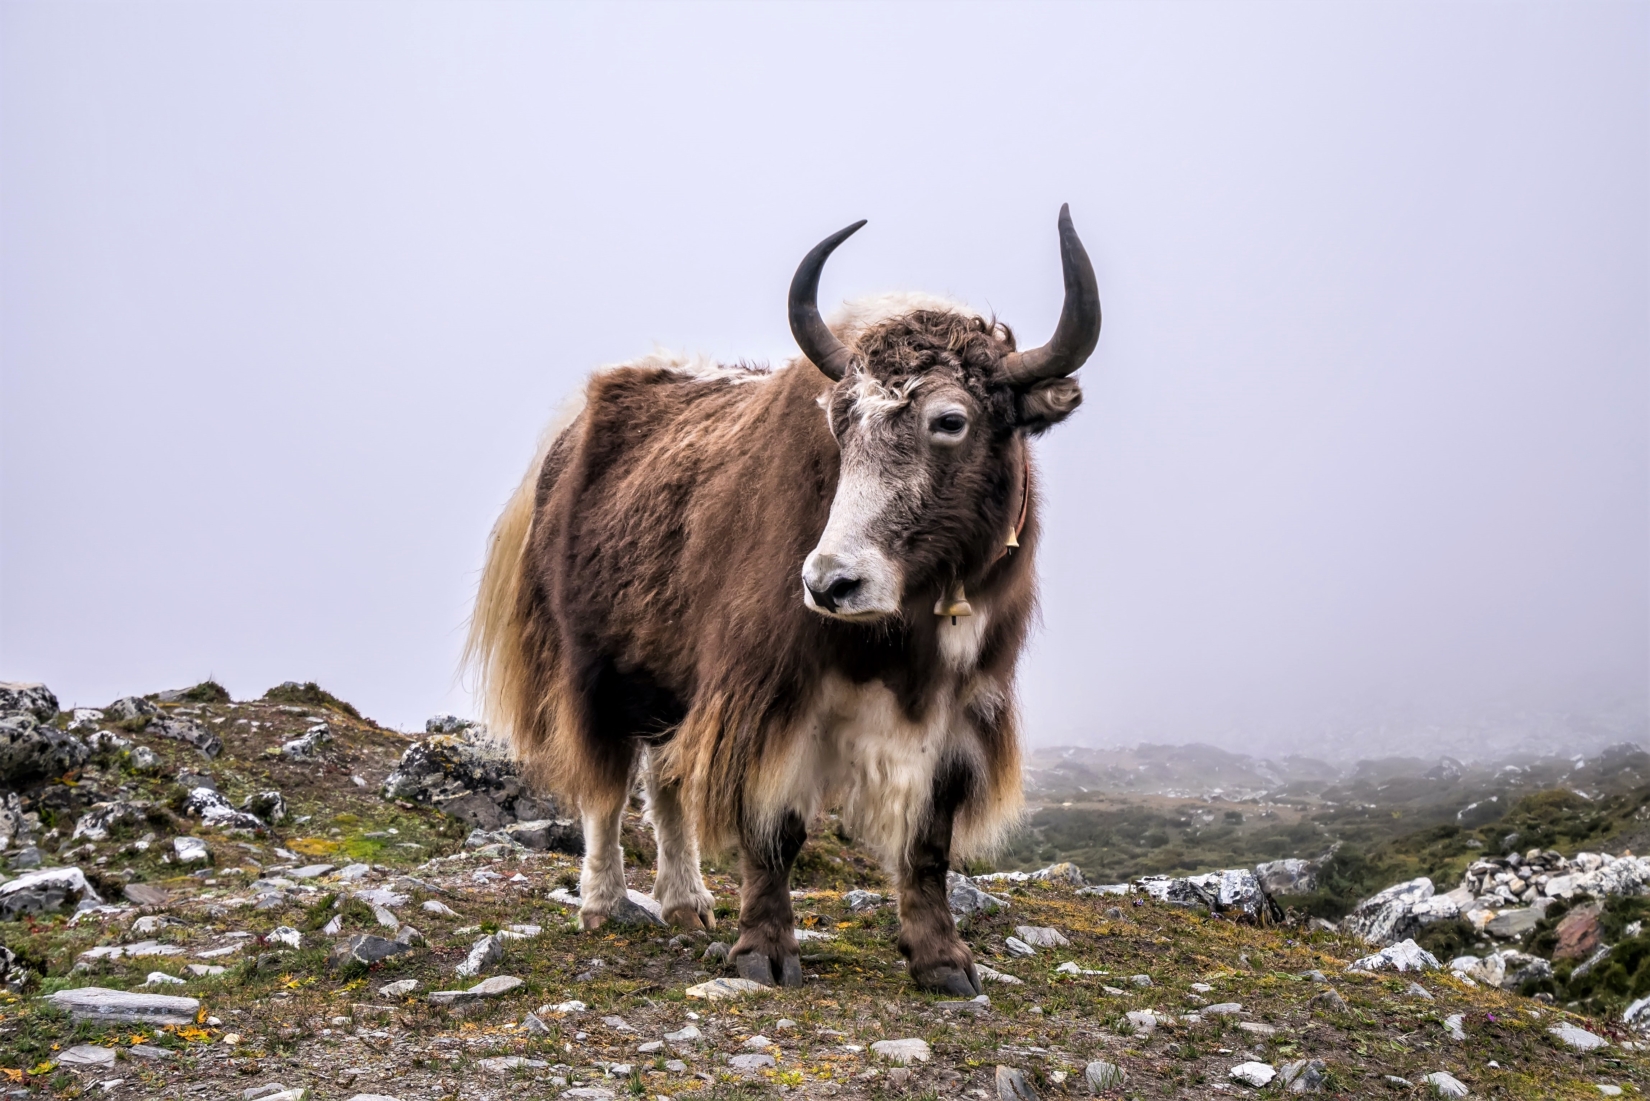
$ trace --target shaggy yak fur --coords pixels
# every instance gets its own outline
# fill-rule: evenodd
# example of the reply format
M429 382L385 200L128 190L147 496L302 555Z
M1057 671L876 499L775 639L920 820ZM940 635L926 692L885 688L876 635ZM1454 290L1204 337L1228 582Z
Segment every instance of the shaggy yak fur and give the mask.
M898 884L901 952L920 987L978 994L978 975L947 911L945 879L951 861L989 850L1020 815L1020 757L1013 699L1014 668L1033 612L1038 510L1027 439L1066 417L1082 397L1074 379L1007 380L1001 366L1015 342L1007 327L944 300L905 295L850 306L830 327L858 359L836 383L802 357L775 371L656 356L592 374L579 407L552 432L494 531L471 636L496 725L506 729L530 779L578 806L587 836L580 919L591 930L627 909L618 825L639 772L659 847L655 896L674 925L713 927L713 901L699 873L700 845L741 850L740 935L729 956L743 976L790 985L801 979L787 879L812 817L838 806L848 829L877 852ZM897 564L902 588L897 612L866 621L830 615L805 603L801 574L830 517L850 455L878 503L865 514L865 534ZM930 418L950 410L967 418L966 438L933 446ZM934 610L961 583L972 614L953 617Z

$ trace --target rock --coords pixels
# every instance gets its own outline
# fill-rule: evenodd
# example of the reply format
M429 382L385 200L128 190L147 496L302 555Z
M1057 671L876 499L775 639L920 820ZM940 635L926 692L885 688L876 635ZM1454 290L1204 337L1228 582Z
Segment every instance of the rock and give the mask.
M60 776L83 765L90 757L90 750L73 735L37 721L32 714L20 713L0 717L0 787L21 788L28 780Z
M1016 926L1016 932L1022 941L1032 946L1042 948L1050 948L1070 946L1069 940L1052 927Z
M1308 1006L1316 1006L1332 1012L1346 1012L1349 1008L1347 1003L1337 990L1330 988L1316 995L1308 1001Z
M17 682L0 682L0 715L27 714L40 723L51 723L60 711L58 699L44 684Z
M758 1034L751 1037L744 1041L741 1046L747 1050L762 1050L773 1045L773 1041L762 1035Z
M215 828L261 830L265 828L265 823L255 815L235 809L224 796L212 788L201 786L192 789L184 799L183 808L186 815L199 818L204 824Z
M1439 961L1432 954L1419 947L1411 938L1389 945L1375 954L1358 959L1351 965L1351 969L1372 971L1391 970L1402 972L1440 969Z
M1424 1084L1430 1087L1432 1093L1439 1097L1452 1098L1460 1098L1468 1096L1469 1092L1468 1088L1452 1075L1446 1072L1439 1071L1427 1074L1422 1080Z
M1572 908L1560 919L1556 928L1558 942L1552 953L1553 960L1572 959L1583 959L1591 954L1599 947L1602 935L1599 919L1602 909L1602 903L1591 903Z
M1282 895L1307 894L1316 890L1319 862L1295 858L1287 858L1259 864L1255 868L1255 874L1263 891L1270 896Z
M425 901L420 905L423 911L449 917L456 918L461 917L458 913L439 901L431 899Z
M1434 1000L1434 995L1424 987L1415 982L1411 982L1405 991L1406 996L1417 997L1426 1000Z
M674 1044L694 1042L701 1039L700 1030L694 1025L690 1023L678 1031L664 1034L664 1039Z
M1228 1077L1233 1080L1258 1089L1270 1083L1277 1074L1276 1069L1266 1063L1255 1061L1248 1061L1229 1068Z
M71 1013L75 1018L97 1021L134 1021L154 1025L186 1025L194 1023L200 1004L196 998L114 990L98 987L84 987L59 991L42 999Z
M598 1087L577 1087L562 1091L560 1096L568 1101L613 1101L615 1094L610 1090Z
M220 966L197 964L189 964L186 969L193 975L197 977L209 977L224 974L227 969Z
M1264 923L1283 920L1283 912L1263 889L1255 873L1247 869L1229 869L1223 871L1185 877L1153 876L1141 877L1134 882L1148 895L1159 901L1182 906L1203 906L1213 913L1226 914L1238 920Z
M191 745L209 759L215 758L221 753L222 743L218 736L192 720L180 717L170 716L151 720L144 728L144 734L159 736Z
M998 1064L995 1071L995 1084L998 1101L1038 1101L1038 1096L1021 1070Z
M981 890L967 877L955 872L947 872L947 897L949 909L953 914L966 915L977 912L992 913L1007 906L1007 902Z
M185 984L185 980L163 972L151 971L142 986L181 985Z
M116 1058L115 1049L88 1044L81 1044L70 1048L60 1053L56 1058L59 1063L71 1066L81 1066L113 1068Z
M1503 950L1491 954L1474 965L1467 975L1474 980L1507 990L1516 990L1529 981L1540 981L1552 976L1552 968L1550 962L1543 958L1511 950Z
M41 869L24 873L0 885L0 919L15 920L24 914L57 912L66 903L101 903L102 899L91 886L79 867Z
M477 939L465 961L457 966L456 971L460 976L474 976L490 965L502 959L504 938L494 934Z
M876 1041L870 1045L872 1051L885 1059L904 1065L908 1065L913 1062L928 1062L932 1056L930 1046L922 1039L914 1037Z
M441 1005L450 1005L482 1000L503 995L523 986L525 981L512 976L495 976L464 990L433 991L427 998L431 1003Z
M1565 1021L1550 1027L1547 1031L1562 1042L1573 1049L1581 1051L1591 1051L1608 1045L1606 1040L1568 1021Z
M91 724L77 721L69 723L68 732L82 737L90 753L95 757L116 755L122 750L129 749L132 743L110 731L91 728Z
M719 977L687 988L684 994L690 998L697 998L709 1000L718 1000L767 991L771 988L755 981L741 978L723 978Z
M1534 909L1521 907L1502 910L1486 924L1485 931L1501 939L1512 939L1521 937L1535 928L1540 916Z
M546 1068L549 1064L545 1061L521 1056L500 1056L478 1060L478 1065L494 1074L510 1074L521 1070Z
M1464 1014L1453 1014L1444 1018L1443 1024L1450 1038L1456 1042L1465 1042L1467 1038L1464 1028Z
M1108 971L1082 968L1075 961L1067 961L1055 968L1056 973L1076 975L1093 976L1110 974Z
M989 873L974 877L976 882L985 883L1015 883L1039 882L1062 883L1078 887L1084 886L1086 881L1078 866L1069 862L1060 862L1032 872L1023 872L1017 871Z
M395 941L372 935L358 934L335 946L328 958L328 966L334 969L352 963L369 965L409 950L408 946Z
M154 750L146 746L138 745L131 750L129 761L134 770L143 773L153 773L159 770L162 764L161 760Z
M1092 1092L1099 1093L1123 1086L1127 1080L1127 1074L1117 1065L1103 1061L1092 1061L1085 1066L1084 1076L1087 1084Z
M159 709L149 701L139 696L129 696L118 699L103 709L107 717L117 721L128 721L159 714Z
M241 804L241 811L255 816L270 824L279 824L288 817L288 809L283 794L277 790L268 790L249 795Z
M1281 1068L1281 1083L1288 1092L1298 1093L1319 1092L1324 1089L1327 1079L1327 1067L1323 1060L1314 1059L1293 1061Z
M112 830L123 824L140 824L145 822L148 804L118 800L94 803L77 821L70 841L102 841L108 839Z
M1036 955L1036 949L1018 938L1011 936L1005 939L1005 946L1010 955L1022 958Z
M335 866L331 864L319 863L298 867L283 874L295 879L303 879L316 878L333 870Z
M567 831L562 824L574 819L550 798L530 793L506 747L488 735L484 727L466 723L452 733L435 734L409 747L382 786L383 798L430 805L484 830L492 831L511 824L550 821L556 825L545 828L545 843L575 855L582 854L582 830Z
M1150 1036L1158 1026L1158 1020L1154 1012L1149 1010L1132 1010L1127 1012L1126 1018L1136 1034L1142 1036Z
M880 906L885 899L880 893L855 889L847 892L842 896L842 900L852 912L864 912Z
M389 983L379 988L377 992L380 997L387 998L401 998L416 992L421 984L418 979L405 979Z
M1129 982L1138 987L1152 987L1153 981L1149 975L1143 974L1131 975Z
M1362 937L1367 943L1383 945L1413 936L1420 931L1421 921L1412 912L1415 905L1431 899L1435 892L1433 882L1425 876L1391 886L1360 902L1341 922L1341 930Z
M731 946L724 942L712 941L705 949L700 957L702 961L711 963L726 962Z
M731 1056L728 1063L734 1070L746 1072L754 1072L759 1070L776 1066L776 1061L772 1055L752 1053Z
M302 940L302 934L297 929L282 925L273 930L264 938L266 944L281 944L294 949L300 948Z
M209 850L204 841L198 838L182 836L173 838L174 857L179 863L210 862L212 858Z
M146 1061L161 1062L175 1058L175 1054L170 1049L162 1048L150 1043L135 1043L126 1050L128 1057Z
M333 740L330 728L325 722L310 726L302 736L283 742L278 751L280 757L295 761L310 760L318 757L323 753L323 748Z
M1010 974L1000 972L986 965L976 962L976 971L982 982L994 982L1009 985L1025 985L1023 980Z
M499 832L506 839L533 851L552 851L578 855L583 853L583 835L581 823L571 818L557 818L518 822L505 826Z
M1241 1013L1243 1008L1240 1003L1230 1002L1223 1002L1204 1007L1199 1011L1205 1016L1214 1016L1237 1015Z
M375 1094L355 1094L347 1100L350 1101L399 1101L399 1099L391 1095Z

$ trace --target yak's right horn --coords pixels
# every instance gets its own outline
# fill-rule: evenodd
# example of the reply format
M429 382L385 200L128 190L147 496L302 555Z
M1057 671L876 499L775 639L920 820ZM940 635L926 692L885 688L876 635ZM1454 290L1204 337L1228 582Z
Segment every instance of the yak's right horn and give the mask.
M834 380L842 379L853 359L852 353L835 336L822 319L817 306L818 283L825 261L838 245L866 224L866 220L861 220L825 238L807 254L797 269L789 290L788 313L791 331L803 353L825 374Z

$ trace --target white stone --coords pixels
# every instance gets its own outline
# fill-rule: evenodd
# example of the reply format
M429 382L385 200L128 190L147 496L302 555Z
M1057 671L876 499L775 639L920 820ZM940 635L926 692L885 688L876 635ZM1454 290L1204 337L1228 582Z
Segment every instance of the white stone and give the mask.
M1608 1045L1606 1040L1566 1020L1549 1028L1548 1032L1572 1048L1581 1051L1591 1051Z
M205 862L210 861L211 857L210 852L204 841L198 838L179 836L173 839L175 859L182 863Z
M142 985L147 986L170 985L183 985L185 980L163 972L153 971L147 974L146 981Z
M302 943L302 934L297 930L289 926L279 926L268 934L265 939L267 943L279 943L295 949L300 947Z
M69 1012L76 1018L108 1021L127 1020L155 1024L191 1025L201 1004L195 998L123 991L97 987L86 987L59 991L43 999Z
M1446 1017L1443 1023L1451 1039L1457 1042L1464 1042L1468 1039L1464 1029L1464 1014L1453 1014Z
M478 1061L479 1066L493 1074L510 1074L520 1069L540 1069L548 1067L547 1061L518 1056L500 1056L502 1057L485 1058Z
M772 1055L751 1053L731 1056L728 1063L733 1069L741 1071L755 1071L776 1066L776 1061Z
M741 1046L748 1050L763 1050L772 1045L773 1041L763 1035L757 1034L744 1041Z
M58 1062L74 1066L113 1067L116 1059L115 1049L88 1044L74 1046L60 1053L57 1057Z
M1374 954L1354 961L1350 969L1370 971L1393 970L1400 972L1438 969L1440 965L1433 955L1420 947L1413 939L1406 939L1398 943L1389 945Z
M461 917L458 913L438 900L430 899L423 902L421 906L423 911L454 918Z
M1264 1087L1273 1080L1277 1072L1271 1065L1256 1061L1248 1061L1230 1068L1228 1075L1231 1079L1256 1088Z
M1052 948L1069 946L1069 940L1055 929L1051 927L1022 926L1016 926L1016 932L1021 940L1032 946L1040 948Z
M1446 1072L1439 1071L1430 1073L1423 1078L1422 1082L1431 1087L1432 1092L1437 1096L1447 1098L1460 1098L1468 1096L1469 1092L1468 1088L1452 1075Z
M928 1062L931 1057L931 1047L921 1038L910 1037L905 1038L882 1040L871 1044L872 1052L900 1065L908 1065L913 1062Z
M701 1032L694 1024L688 1024L678 1031L664 1034L664 1039L674 1044L693 1042L701 1040Z
M703 983L688 987L685 991L686 997L710 1000L718 1000L737 997L744 995L765 992L771 988L755 981L741 978L727 978L719 977Z
M26 872L0 885L0 899L17 892L42 887L57 887L68 893L78 894L82 900L98 903L103 901L90 885L81 869L77 867L39 869Z
M1007 973L1000 972L986 965L976 963L976 971L982 982L994 982L1009 985L1024 985L1024 980Z
M419 989L420 983L418 979L405 979L389 983L379 988L377 992L380 997L389 998L398 998L406 996L415 992Z
M1241 1003L1225 1002L1206 1006L1199 1011L1204 1015L1214 1015L1218 1016L1227 1015L1236 1015L1241 1013L1243 1008Z
M1005 945L1009 953L1016 957L1028 957L1036 955L1036 948L1016 937L1011 936L1006 938Z
M1154 1012L1150 1010L1133 1010L1126 1013L1126 1018L1137 1034L1144 1036L1148 1036L1157 1028L1158 1020Z

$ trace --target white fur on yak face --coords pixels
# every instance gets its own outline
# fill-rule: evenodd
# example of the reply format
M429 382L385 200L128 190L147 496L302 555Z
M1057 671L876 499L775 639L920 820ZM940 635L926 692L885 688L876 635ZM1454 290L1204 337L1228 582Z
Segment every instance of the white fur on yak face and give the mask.
M853 424L841 426L842 451L837 488L825 530L804 563L802 574L805 606L821 614L852 620L869 620L898 615L903 601L903 570L880 543L877 535L889 511L924 490L925 472L920 463L888 464L889 449L876 447L883 421L909 406L923 380L918 377L892 388L862 371L851 378ZM828 323L839 339L851 345L866 328L916 310L943 311L974 315L966 306L928 294L898 293L850 302ZM851 590L830 598L831 607L823 606L815 596L848 579L857 582ZM829 419L828 394L819 401Z

